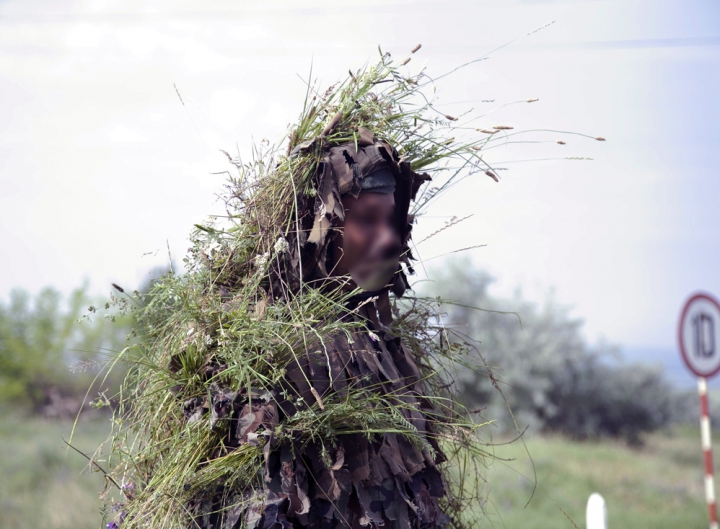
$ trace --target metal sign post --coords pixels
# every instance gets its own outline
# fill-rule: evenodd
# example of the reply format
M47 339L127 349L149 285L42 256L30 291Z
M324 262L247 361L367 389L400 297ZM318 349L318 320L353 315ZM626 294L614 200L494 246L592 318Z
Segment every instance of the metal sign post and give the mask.
M681 315L678 332L679 345L682 357L688 367L698 378L698 388L700 400L700 416L701 438L705 469L705 490L710 522L709 529L718 529L717 507L715 495L711 441L711 431L708 407L707 386L707 378L712 377L720 371L720 304L709 294L700 293L693 296L686 302Z

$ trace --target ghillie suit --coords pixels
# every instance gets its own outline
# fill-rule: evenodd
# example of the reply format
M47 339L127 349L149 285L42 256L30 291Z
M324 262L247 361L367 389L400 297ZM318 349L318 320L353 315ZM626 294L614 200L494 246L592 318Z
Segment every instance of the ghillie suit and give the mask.
M222 450L233 450L244 444L263 445L264 469L262 487L239 487L234 491L218 490L217 496L203 498L190 508L199 527L212 528L243 526L263 528L393 526L400 528L443 527L450 521L437 503L445 494L443 480L437 465L445 460L428 417L437 413L429 399L423 397L422 376L411 353L392 330L393 319L388 290L399 296L406 290L404 273L400 267L389 285L379 291L347 296L338 319L349 326L329 337L308 335L304 343L293 346L295 355L283 359L285 377L276 387L264 387L258 395L218 384L210 391L210 398L196 396L184 404L188 422L202 418L209 411L211 425L222 419L229 423ZM300 217L300 231L286 233L288 248L279 258L280 268L269 276L265 288L271 300L300 294L300 282L294 287L287 270L298 271L294 263L303 263L302 283L324 289L339 287L328 276L328 249L337 232L331 228L335 220L345 218L341 198L345 193L356 196L363 190L372 189L376 167L389 168L394 178L395 220L404 247L403 258L409 263L408 241L410 236L409 206L418 189L430 177L414 173L389 144L375 140L369 131L360 127L357 142L328 148L317 168L318 193ZM327 439L313 440L291 426L308 409L322 412L335 406L335 413L343 413L348 399L376 400L381 407L395 408L396 420L402 428L414 431L411 437L387 427L369 435L365 430L355 431L354 419L337 425ZM288 430L284 437L277 434L282 424ZM311 142L298 150L316 148ZM224 368L216 367L221 376Z
M240 175L231 177L226 196L228 215L224 225L197 225L185 275L167 274L136 308L142 340L125 353L133 365L119 402L109 460L113 475L125 496L111 525L136 528L204 528L383 527L405 528L474 527L483 507L481 470L486 455L476 437L477 424L455 397L449 366L463 359L464 345L449 339L430 301L405 296L412 259L409 245L414 213L459 176L489 170L478 153L488 138L464 144L447 137L455 117L432 118L433 108L420 91L431 81L423 75L403 76L386 53L377 65L352 75L344 84L307 99L299 123L291 131L286 155L262 145L250 164L229 157ZM343 218L342 195L360 193L378 164L390 169L395 181L396 222L403 245L401 264L389 286L377 292L348 291L346 279L330 277L328 254L335 236L334 221ZM430 179L426 169L441 181L434 190L422 185ZM457 167L442 166L443 161L460 161Z

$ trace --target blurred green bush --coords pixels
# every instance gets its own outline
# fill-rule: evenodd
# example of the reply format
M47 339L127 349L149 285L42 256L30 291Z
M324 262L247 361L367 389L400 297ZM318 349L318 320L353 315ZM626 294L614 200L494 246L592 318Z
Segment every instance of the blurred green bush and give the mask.
M455 339L474 343L477 351L468 364L479 366L477 370L458 370L456 377L468 403L474 409L488 407L481 415L499 423L504 430L515 429L506 408L505 398L521 429L529 426L534 430L560 432L579 439L598 437L620 437L632 444L640 443L642 434L667 426L680 413L675 393L664 377L660 366L623 363L617 348L607 344L589 345L582 333L582 320L572 318L568 307L560 306L550 298L542 306L526 301L519 290L509 299L492 297L487 290L494 280L488 273L475 269L469 261L455 260L431 274L436 280L429 292L455 303L444 303L445 323L451 329ZM502 394L492 386L489 373L496 379Z
M0 301L0 403L47 416L58 417L73 416L101 392L112 395L116 393L123 371L117 370L105 381L101 374L106 360L125 346L125 338L132 329L131 321L114 313L110 304L103 303L99 311L87 292L87 285L74 290L66 299L53 287L45 287L34 297L28 292L17 289L11 292L7 301Z

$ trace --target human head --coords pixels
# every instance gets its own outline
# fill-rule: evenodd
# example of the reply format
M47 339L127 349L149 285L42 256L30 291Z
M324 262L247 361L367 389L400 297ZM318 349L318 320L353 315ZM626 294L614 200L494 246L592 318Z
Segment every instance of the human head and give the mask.
M397 222L394 193L396 185L395 178L389 166L382 165L360 181L361 192L356 196L348 193L341 197L344 214L344 219L337 219L335 225L338 231L335 238L332 254L333 261L332 274L339 276L350 276L356 285L368 291L380 290L391 282L398 267L401 250L401 228Z
M385 141L376 139L368 129L357 128L353 141L326 147L317 169L317 190L315 195L312 216L302 216L302 225L305 231L300 243L302 250L302 273L305 281L314 281L332 276L348 275L361 282L358 286L374 291L390 284L395 295L400 296L408 286L405 272L414 273L411 264L412 256L408 248L413 218L409 213L410 205L421 185L430 179L429 175L414 173L409 163L403 160L395 148ZM291 154L309 152L325 140L316 138L297 147Z

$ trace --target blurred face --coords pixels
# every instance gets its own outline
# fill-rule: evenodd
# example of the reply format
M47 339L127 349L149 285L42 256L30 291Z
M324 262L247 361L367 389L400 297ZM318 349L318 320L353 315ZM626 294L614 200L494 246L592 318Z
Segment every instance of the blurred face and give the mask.
M394 223L395 202L393 193L386 194L367 192L363 192L356 198L349 196L342 198L345 211L345 221L338 225L340 233L336 239L334 255L335 261L334 276L350 275L356 285L368 291L379 290L388 284L397 269L400 250L400 236Z

